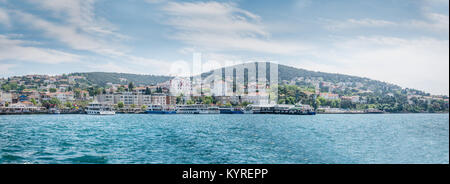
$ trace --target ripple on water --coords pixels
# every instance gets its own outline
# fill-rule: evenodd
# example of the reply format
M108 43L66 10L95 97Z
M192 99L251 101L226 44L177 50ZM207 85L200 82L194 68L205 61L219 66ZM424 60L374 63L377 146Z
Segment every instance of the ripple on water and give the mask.
M69 161L69 163L80 164L105 164L109 161L108 160L107 158L103 156L85 155L83 156L77 157L65 159L65 161Z
M21 163L19 162L25 159L24 157L23 159L23 157L11 154L3 154L1 158L0 163Z
M370 115L326 115L304 116L250 115L218 115L198 116L178 115L172 116L118 114L114 116L64 115L53 116L45 115L0 116L0 163L122 163L271 163L439 163L449 163L449 114L392 114Z

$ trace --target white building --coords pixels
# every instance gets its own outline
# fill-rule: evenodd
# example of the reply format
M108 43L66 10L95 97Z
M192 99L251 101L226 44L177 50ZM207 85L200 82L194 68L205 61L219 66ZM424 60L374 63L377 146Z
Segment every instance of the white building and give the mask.
M8 93L0 91L0 104L5 104L7 101L10 105L12 102L12 94L10 93Z
M320 93L320 97L322 97L327 100L335 100L339 99L339 95L338 94L326 93Z
M169 82L169 86L170 94L173 96L178 96L181 94L183 94L185 96L187 96L191 94L191 89L192 89L191 85L191 81L189 78L177 77L175 78L170 80Z
M118 104L119 102L123 102L125 106L133 105L133 104L138 106L147 105L147 106L152 104L157 105L165 105L172 102L167 100L168 96L164 94L155 94L147 95L139 93L127 92L121 92L123 93L108 94L104 94L96 96L96 100L101 103L104 103L112 105L114 104Z

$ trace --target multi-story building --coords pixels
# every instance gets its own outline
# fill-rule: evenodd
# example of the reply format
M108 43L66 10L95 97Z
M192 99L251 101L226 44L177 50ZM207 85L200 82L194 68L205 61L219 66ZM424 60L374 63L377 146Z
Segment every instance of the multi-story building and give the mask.
M130 92L121 92L123 93L117 94L117 102L122 102L126 105L130 105L134 104L136 105L140 105L139 103L138 94Z
M327 100L335 100L339 99L339 95L338 94L326 93L320 93L320 97L322 97Z
M181 94L182 94L185 96L189 96L191 93L191 80L188 78L184 78L179 77L172 79L165 84L166 85L162 85L162 87L168 87L172 96L177 96Z
M96 100L102 103L113 104L118 104L119 102L123 102L125 106L134 105L140 106L145 105L152 105L150 104L159 105L163 105L176 104L176 97L174 96L169 96L165 94L161 93L154 93L150 95L146 95L141 93L133 92L121 92L123 93L104 94L96 96Z
M72 92L58 92L52 93L46 92L48 93L42 93L40 96L41 100L49 100L53 98L57 98L60 102L64 103L69 101L73 101L75 100L74 93Z
M151 97L152 104L157 105L165 105L167 104L166 99L166 95L164 94L152 94Z

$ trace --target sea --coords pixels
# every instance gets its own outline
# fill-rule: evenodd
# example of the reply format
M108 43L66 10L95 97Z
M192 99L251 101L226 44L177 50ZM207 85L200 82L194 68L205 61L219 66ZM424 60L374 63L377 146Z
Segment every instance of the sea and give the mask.
M79 115L0 115L0 164L31 164L416 164L449 164L449 114L336 114L298 115L226 114L204 115L183 115L119 114L107 116L77 114Z

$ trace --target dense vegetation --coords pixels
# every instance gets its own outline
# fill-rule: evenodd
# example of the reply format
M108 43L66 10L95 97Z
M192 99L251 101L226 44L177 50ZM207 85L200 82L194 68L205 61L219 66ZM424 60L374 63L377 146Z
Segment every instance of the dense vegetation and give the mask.
M101 86L105 86L107 83L120 84L129 84L127 83L132 82L136 85L153 85L170 80L172 77L167 76L149 75L128 74L124 73L118 73L98 72L91 72L87 73L74 73L69 75L82 76L86 77L86 80L93 84ZM122 80L125 79L127 80Z
M304 92L310 91L310 89L293 85L279 85L279 103L282 104L298 104L296 103L308 104L314 107L325 106L333 108L338 108L360 110L372 108L394 113L403 112L449 112L449 106L448 102L433 99L429 100L420 99L416 97L414 97L409 100L407 98L406 89L397 92L391 96L387 95L382 96L378 94L372 93L360 94L360 98L366 99L364 103L355 103L349 100L343 100L339 99L335 100L328 100L319 96L314 101L314 95L308 95Z
M349 109L364 109L373 108L389 112L448 112L449 107L448 102L448 96L442 96L439 98L434 98L428 93L414 89L402 88L400 86L366 78L347 75L310 71L296 68L284 65L278 65L279 92L278 102L281 104L295 104L299 103L311 105L315 107L325 107ZM125 91L141 85L154 85L159 83L165 82L173 78L168 76L146 75L142 75L119 73L95 72L90 72L86 73L74 73L60 76L58 81L51 83L57 86L64 84L69 86L67 91L73 91L77 99L82 97L81 90L86 90L90 96L106 93L107 88L107 83L120 84L117 90L118 92ZM38 88L42 85L47 86L43 80L35 80L25 77L18 77L14 79L9 78L0 80L0 89L7 92L14 91L19 93L26 89L38 89L44 92L55 92L57 88ZM193 103L197 102L209 104L217 102L212 98L203 97L187 102L183 102L181 98L177 98L177 103ZM337 94L340 98L335 100L330 100L320 97L316 97L317 92ZM359 102L353 102L341 97L352 97L358 96L363 101ZM74 83L70 84L67 80L69 76L83 76L86 78L77 78ZM214 72L210 71L202 74L202 78L206 78ZM45 104L62 105L54 101L50 101ZM145 92L147 95L153 93L147 88ZM159 87L156 92L159 93L163 91ZM17 81L21 81L20 86ZM242 79L239 81L246 81Z

